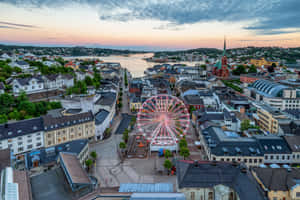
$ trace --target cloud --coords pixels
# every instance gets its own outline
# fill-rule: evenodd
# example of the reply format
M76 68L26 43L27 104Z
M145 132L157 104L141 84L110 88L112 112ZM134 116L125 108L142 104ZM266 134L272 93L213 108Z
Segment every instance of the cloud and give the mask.
M200 22L208 22L212 21L227 22L245 22L250 25L244 27L244 29L249 30L261 35L267 35L282 34L294 32L299 32L300 24L300 11L299 13L300 4L300 0L0 0L0 2L3 2L25 7L55 7L60 8L65 5L73 3L80 4L87 4L99 11L99 18L102 20L119 21L126 22L134 19L138 19L142 20L149 19L159 20L171 24L176 24L176 26L171 27L167 25L158 26L153 28L157 29L172 29L176 30L180 25L187 24L194 24ZM293 29L292 31L285 29Z
M38 26L23 24L12 23L8 22L0 21L0 24L7 25L15 27L30 28L40 28Z
M4 26L0 25L0 29L20 29L20 28L8 26Z

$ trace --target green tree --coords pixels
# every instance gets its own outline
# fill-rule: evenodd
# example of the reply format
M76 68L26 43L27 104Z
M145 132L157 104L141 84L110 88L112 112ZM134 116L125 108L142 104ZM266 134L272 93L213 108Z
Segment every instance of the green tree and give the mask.
M121 102L120 103L119 101L118 108L121 109L123 105Z
M236 75L245 74L246 73L246 69L245 66L241 65L238 65L237 68L232 71L233 74Z
M119 146L121 149L125 149L126 147L126 143L124 142L120 142Z
M169 176L169 172L173 165L171 161L167 159L166 159L164 163L164 167L168 170L168 174Z
M251 65L248 70L248 73L257 73L257 69L255 65Z
M129 133L125 131L124 130L122 138L125 142L126 144L128 141L129 137Z
M86 85L88 86L92 86L93 85L93 81L91 77L90 76L86 76L84 82L85 80Z
M8 119L7 116L3 114L4 115L0 115L0 124L5 123L9 120Z
M172 152L171 151L167 149L167 151L166 149L164 155L166 159L169 159L167 158L172 157Z
M189 110L190 114L194 113L192 112L197 110L196 109L195 107L191 105L189 108Z
M247 130L251 127L250 122L250 120L246 119L242 121L241 126L241 131L243 131Z
M180 149L186 147L187 147L187 141L185 139L181 139L179 142L179 145Z
M92 166L93 162L91 159L87 159L85 162L86 167L87 165L88 171L90 171L90 167Z
M180 155L184 157L185 160L188 156L189 158L190 153L188 148L186 147L182 147L180 150Z
M93 159L95 161L96 160L98 155L97 154L95 151L92 151L90 154L90 155Z

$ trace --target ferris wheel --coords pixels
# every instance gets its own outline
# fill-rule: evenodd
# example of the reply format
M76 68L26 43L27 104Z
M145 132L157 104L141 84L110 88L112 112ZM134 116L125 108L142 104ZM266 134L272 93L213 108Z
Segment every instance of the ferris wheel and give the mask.
M185 105L181 100L176 97L169 95L164 95L164 94L148 98L143 104L137 116L137 126L139 131L147 140L151 145L162 146L166 146L175 145L179 139L186 135L190 124L189 113Z

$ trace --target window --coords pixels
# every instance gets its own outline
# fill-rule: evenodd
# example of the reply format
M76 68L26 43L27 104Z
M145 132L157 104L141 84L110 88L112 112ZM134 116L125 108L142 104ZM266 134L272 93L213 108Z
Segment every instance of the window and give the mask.
M191 200L195 200L195 192L191 192Z
M28 143L31 143L32 141L32 139L27 140Z
M33 145L29 145L28 144L27 149L32 149Z
M42 135L41 134L41 133L37 133L36 136Z
M36 140L41 140L41 137L37 137Z
M277 197L273 197L273 200L277 200Z
M27 135L27 138L31 138L31 135Z
M22 142L18 142L18 145L22 145L23 143Z
M18 140L22 140L22 137L18 137Z
M249 159L249 163L252 163L252 159Z
M275 157L272 155L271 154L270 159L273 159Z
M296 192L296 197L299 198L300 196L300 192Z
M41 146L41 142L40 142L36 144L37 147Z
M18 150L18 152L20 152L24 150L24 148L23 147L19 147Z
M48 141L48 145L51 145L51 141Z
M8 147L11 148L12 148L12 144L8 144Z
M213 200L213 192L209 192L208 195L208 200Z

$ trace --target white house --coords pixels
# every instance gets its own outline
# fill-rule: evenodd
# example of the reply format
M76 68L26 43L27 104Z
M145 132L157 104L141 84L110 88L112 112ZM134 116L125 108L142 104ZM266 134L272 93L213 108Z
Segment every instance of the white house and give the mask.
M5 53L0 56L0 60L4 60L11 59L11 57L7 54Z
M44 146L43 131L44 130L42 118L33 118L35 119L24 120L12 123L2 124L0 126L0 149L5 149L10 148L14 155L19 154L43 147Z
M103 109L102 108L95 116L95 139L98 140L100 139L101 140L103 139L105 130L110 127L112 121L114 116L113 117L112 112L109 112Z
M88 76L92 78L93 78L93 74L92 76L91 74L79 71L78 71L75 73L76 75L77 80L82 81Z
M28 78L18 78L13 80L10 84L11 85L12 85L13 92L14 94L18 94L22 92L23 91L28 94L33 93L39 92L44 89L44 80L40 77L30 77Z
M23 61L14 61L16 62L11 62L9 65L12 67L18 67L22 69L22 71L26 71L29 70L30 66L27 62Z
M54 66L59 66L60 64L58 62L54 61L43 61L43 64L49 67Z

